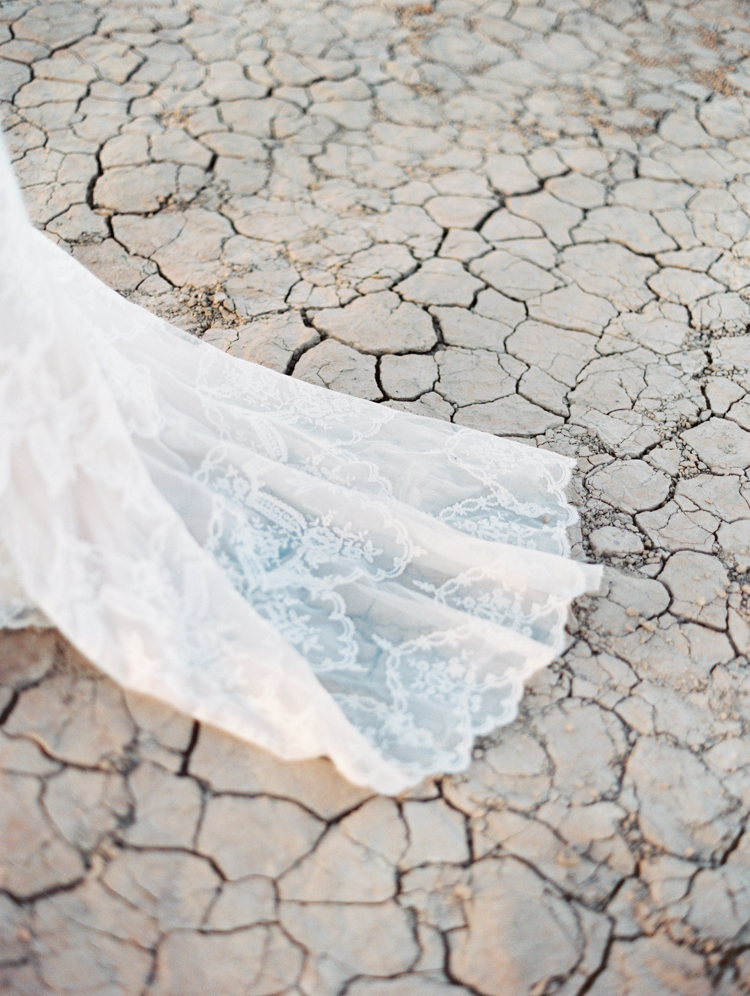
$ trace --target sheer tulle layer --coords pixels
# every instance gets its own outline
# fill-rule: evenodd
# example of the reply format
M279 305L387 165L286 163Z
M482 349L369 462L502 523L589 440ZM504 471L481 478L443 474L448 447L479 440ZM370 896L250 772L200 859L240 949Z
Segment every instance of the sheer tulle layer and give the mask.
M42 611L85 655L122 684L157 697L290 759L328 754L349 779L392 794L434 772L458 770L468 763L474 736L513 719L525 679L560 652L569 600L599 582L599 569L569 561L566 530L576 519L563 494L572 462L554 454L330 392L226 355L121 299L27 224L7 162L0 173L0 314L0 496L5 624L33 621L31 606Z

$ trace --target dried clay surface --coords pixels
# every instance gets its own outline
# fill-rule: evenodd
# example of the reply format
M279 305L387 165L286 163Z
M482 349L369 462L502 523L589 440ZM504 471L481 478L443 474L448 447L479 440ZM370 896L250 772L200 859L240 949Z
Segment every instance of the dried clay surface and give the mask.
M519 721L480 742L466 774L433 780L395 801L351 787L324 760L290 765L119 689L86 664L52 631L5 633L0 643L0 991L17 996L730 996L750 992L750 583L750 10L745 0L198 0L5 0L0 6L0 94L9 143L35 224L116 289L229 352L336 390L574 455L579 463L573 486L582 517L574 555L606 564L603 591L577 603L567 654L530 684Z

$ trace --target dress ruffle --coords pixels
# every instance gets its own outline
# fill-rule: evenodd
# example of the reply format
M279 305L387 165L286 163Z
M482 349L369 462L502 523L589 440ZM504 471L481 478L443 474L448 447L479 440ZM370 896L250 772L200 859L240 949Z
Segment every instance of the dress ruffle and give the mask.
M474 737L514 718L525 680L561 652L570 599L599 584L601 569L569 560L567 530L577 519L564 494L573 461L552 453L322 389L223 353L121 298L29 225L7 158L0 150L0 537L0 622L8 626L40 622L40 611L90 660L123 685L156 697L291 760L327 754L350 780L393 795L430 774L460 770L469 763Z

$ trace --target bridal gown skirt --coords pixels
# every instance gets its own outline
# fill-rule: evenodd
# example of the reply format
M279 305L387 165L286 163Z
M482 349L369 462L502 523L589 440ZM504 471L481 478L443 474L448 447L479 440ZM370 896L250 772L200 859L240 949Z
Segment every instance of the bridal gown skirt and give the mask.
M577 518L563 496L572 461L548 452L332 392L224 354L121 298L30 226L6 156L0 150L0 625L23 625L39 609L85 656L124 686L151 695L291 760L327 754L349 780L392 795L432 773L460 770L470 762L473 737L514 719L525 680L562 650L568 602L599 583L599 569L569 560L566 530Z

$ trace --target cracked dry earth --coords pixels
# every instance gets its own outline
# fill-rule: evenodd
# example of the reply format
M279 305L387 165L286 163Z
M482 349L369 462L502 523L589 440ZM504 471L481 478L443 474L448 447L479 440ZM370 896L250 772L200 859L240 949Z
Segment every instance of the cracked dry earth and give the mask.
M333 0L80 0L76 2L5 0L0 5L0 93L9 142L35 223L113 287L229 352L337 390L577 456L574 487L582 518L574 555L606 564L603 591L578 603L566 656L530 684L519 721L478 744L471 769L392 800L347 785L325 760L290 765L119 688L87 665L52 630L5 633L0 641L0 991L19 996L668 996L750 993L750 613L750 213L750 10L745 0L441 0L420 4Z

